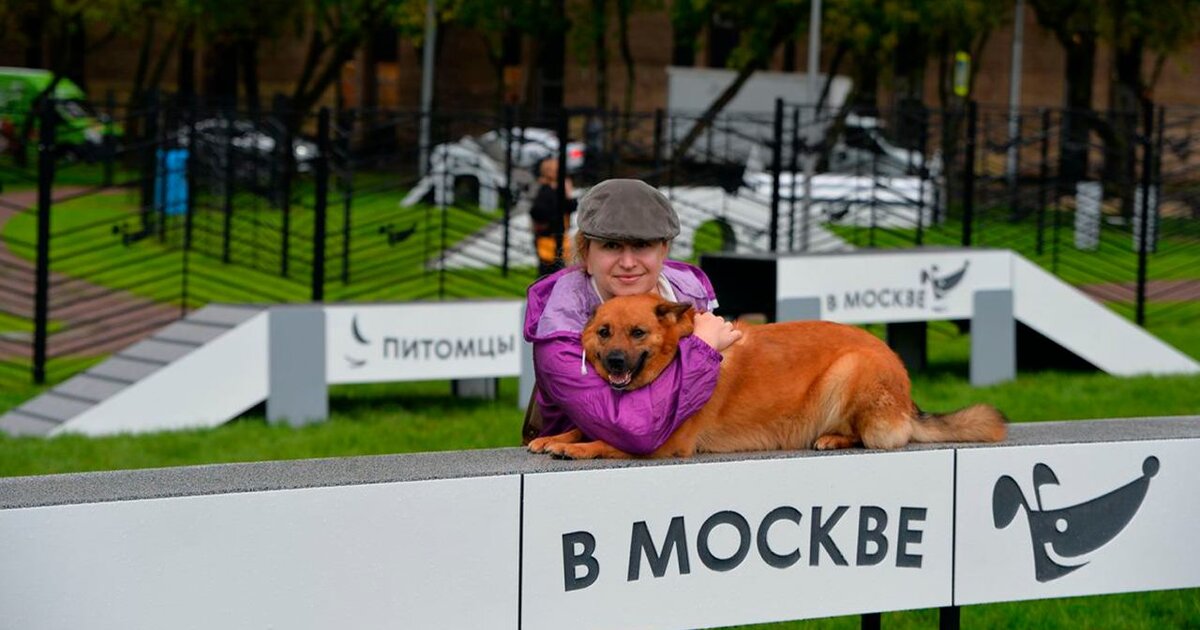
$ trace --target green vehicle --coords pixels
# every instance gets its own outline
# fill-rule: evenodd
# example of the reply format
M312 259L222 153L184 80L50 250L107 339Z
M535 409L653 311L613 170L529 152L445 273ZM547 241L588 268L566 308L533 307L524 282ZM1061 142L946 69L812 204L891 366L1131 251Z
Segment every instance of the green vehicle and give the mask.
M106 139L122 136L122 129L104 116L99 115L91 105L82 89L66 77L61 77L55 85L52 94L58 102L57 111L61 121L56 130L56 143L65 148L67 153L87 160L98 159L112 143ZM8 67L0 67L0 152L20 148L27 140L31 142L39 137L39 127L35 101L47 90L55 76L48 70Z

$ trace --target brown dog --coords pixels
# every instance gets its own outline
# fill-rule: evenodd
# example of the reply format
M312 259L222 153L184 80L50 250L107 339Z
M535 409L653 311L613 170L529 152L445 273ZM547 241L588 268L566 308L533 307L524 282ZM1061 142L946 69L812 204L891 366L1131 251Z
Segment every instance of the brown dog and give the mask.
M1006 436L1005 418L993 407L980 404L946 415L922 413L912 401L909 376L897 355L882 341L860 328L829 322L805 321L743 327L743 337L725 351L716 388L705 406L681 425L650 457L687 457L696 452L726 452L812 448L823 450L846 448L860 444L872 449L901 448L909 442L1000 441ZM649 384L676 355L680 338L692 333L694 312L690 306L668 302L652 294L613 298L601 305L583 331L582 340L588 361L616 389L629 390ZM600 441L586 442L580 430L534 439L529 450L573 458L628 458L633 456Z

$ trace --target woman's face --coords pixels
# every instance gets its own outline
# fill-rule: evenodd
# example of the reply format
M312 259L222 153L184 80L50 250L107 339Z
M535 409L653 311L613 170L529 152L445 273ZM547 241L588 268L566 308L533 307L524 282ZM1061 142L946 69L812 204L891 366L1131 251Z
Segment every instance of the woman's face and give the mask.
M647 293L656 289L659 276L668 252L668 244L663 241L610 241L597 239L589 242L584 262L587 272L594 278L601 297L606 300L616 296L635 295Z

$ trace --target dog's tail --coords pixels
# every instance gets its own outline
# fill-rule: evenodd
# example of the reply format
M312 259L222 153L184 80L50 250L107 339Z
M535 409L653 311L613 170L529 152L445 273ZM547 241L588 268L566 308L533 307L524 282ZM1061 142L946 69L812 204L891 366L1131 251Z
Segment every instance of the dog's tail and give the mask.
M916 409L916 418L913 422L912 442L1000 442L1007 436L1007 420L1001 412L991 405L983 404L976 404L947 414L933 414Z

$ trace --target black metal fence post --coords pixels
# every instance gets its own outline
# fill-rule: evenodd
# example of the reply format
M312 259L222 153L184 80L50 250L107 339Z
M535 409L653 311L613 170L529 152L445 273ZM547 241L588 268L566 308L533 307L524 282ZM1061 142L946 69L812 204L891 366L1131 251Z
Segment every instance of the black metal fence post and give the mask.
M292 194L291 183L294 164L292 129L293 119L284 99L280 98L275 102L275 110L276 122L282 125L282 139L277 148L280 172L279 185L279 199L281 218L281 250L280 273L283 278L289 276L290 249L290 206Z
M948 606L939 609L939 630L960 630L961 610L959 606Z
M315 191L313 237L313 251L311 300L316 303L324 300L327 204L328 198L330 135L330 110L324 106L318 113L318 131L317 136L318 154L314 164Z
M654 114L653 158L655 179L654 184L659 185L661 181L661 177L663 153L663 144L662 140L663 136L664 113L662 109L657 108Z
M187 108L186 123L188 131L189 145L184 165L185 173L185 212L182 254L181 293L181 318L188 313L190 252L192 248L195 207L196 183L195 171L198 162L196 153L199 149L200 142L198 138L196 124L198 115L197 100L192 96L184 106ZM163 181L162 204L165 210L170 198L167 191L169 187L166 182L170 180L169 174ZM164 150L162 162L169 163Z
M232 109L226 109L224 117L225 127L224 166L222 177L224 197L223 212L222 251L222 262L228 264L231 260L231 238L234 191L235 187L234 152L234 114Z
M53 183L55 172L56 134L57 117L55 99L44 99L41 104L39 127L38 162L38 205L35 280L34 335L32 377L35 384L45 384L47 349L49 297L50 229Z
M1141 178L1141 205L1135 211L1140 213L1140 231L1139 235L1136 298L1136 324L1145 326L1145 315L1147 284L1148 251L1152 245L1152 218L1150 210L1150 195L1152 183L1153 165L1154 107L1152 103L1146 103L1143 109L1143 135L1141 139L1143 160Z
M937 183L931 181L931 173L929 165L930 157L928 153L929 131L929 116L926 109L922 108L919 120L918 141L920 153L922 160L918 181L917 222L915 237L915 243L918 247L923 246L925 225L924 214L927 207L925 194L929 191L934 198L934 202L931 215L936 215L938 198L936 190ZM937 220L937 216L931 216L931 223Z
M349 284L350 278L350 259L351 241L354 161L351 154L352 148L352 137L354 115L353 111L344 110L339 113L339 144L342 163L340 173L341 190L343 198L342 239L342 259L341 280L344 285Z
M155 228L155 185L157 177L157 159L156 152L162 146L157 142L159 134L158 127L159 101L157 91L151 91L146 95L142 129L143 134L142 169L140 182L141 200L141 222L142 231L148 234Z
M504 106L503 126L505 142L504 187L501 198L503 214L502 276L507 277L509 272L510 258L510 229L512 205L514 196L512 178L514 140L513 136L514 118L515 120L513 106L509 104Z
M667 127L667 149L670 154L670 158L667 162L667 176L668 198L673 201L675 185L675 171L677 163L681 163L686 156L676 154L677 148L675 129L675 122L668 112L665 118L665 123Z
M782 167L783 123L783 102L782 98L776 98L775 103L773 127L772 167L772 183L770 205L769 250L773 253L778 251L779 205L780 199L780 182Z
M1009 190L1009 218L1014 221L1023 219L1020 189L1021 151L1022 145L1024 116L1018 113L1013 118L1016 124L1016 134L1008 139L1007 151L1012 157L1012 161L1006 166L1012 170L1007 174Z
M1040 165L1036 222L1036 255L1043 256L1044 246L1045 217L1047 201L1047 191L1050 177L1049 164L1050 112L1045 109L1041 109L1041 138Z
M185 163L185 179L186 191L185 214L184 248L187 252L192 248L194 223L196 166L198 162L195 155L199 144L196 125L198 114L196 101L193 97L187 104L187 124L189 137L192 141Z
M104 134L102 138L103 184L106 187L112 186L114 179L114 164L116 140L113 135L113 130L116 108L114 91L110 88L106 93L106 103L107 117L104 122Z
M556 129L558 141L558 166L555 194L555 213L556 219L552 228L555 239L555 263L565 263L564 247L566 213L566 192L565 185L568 167L568 154L567 149L570 112L560 108Z
M788 251L795 251L797 187L797 175L799 171L800 135L800 106L794 106L792 112L791 122L792 130L790 138L791 146L789 202L788 245ZM807 237L804 244L807 250Z
M977 107L975 101L968 101L967 106L967 134L966 145L964 149L963 188L963 208L962 245L970 247L972 243L972 231L974 216L975 160L977 125Z

